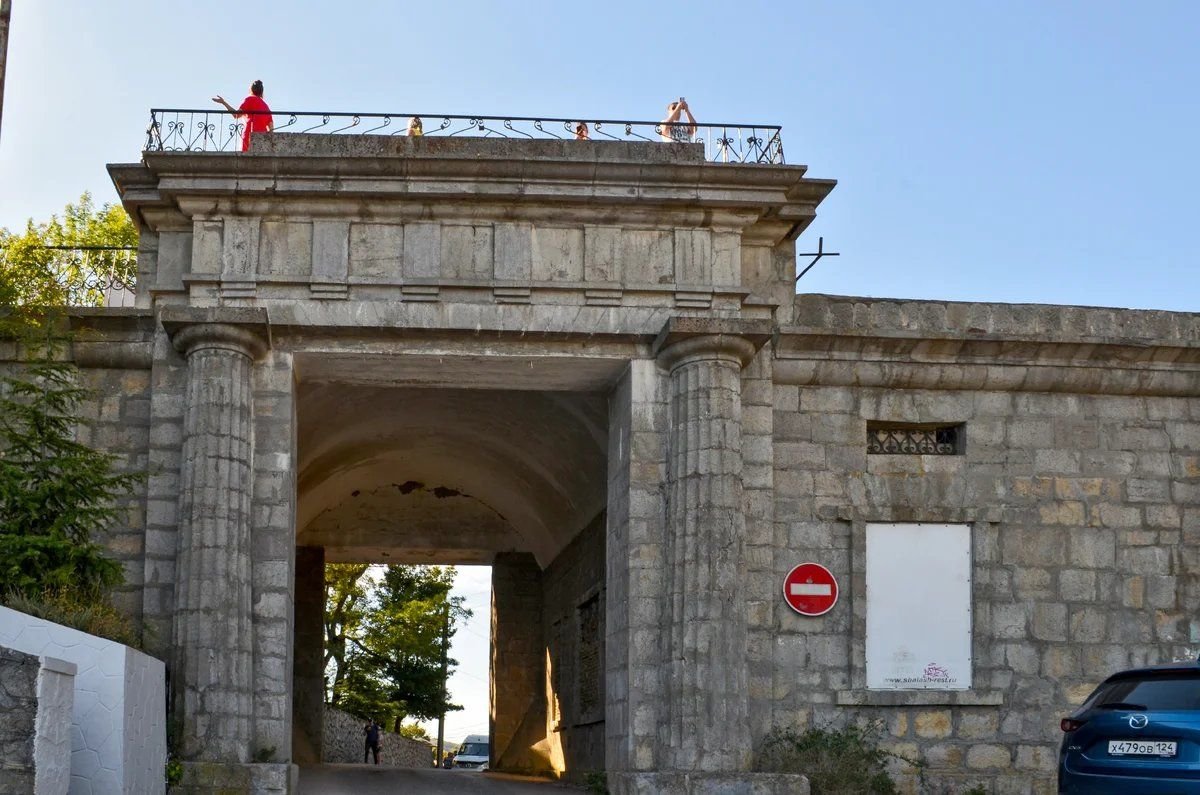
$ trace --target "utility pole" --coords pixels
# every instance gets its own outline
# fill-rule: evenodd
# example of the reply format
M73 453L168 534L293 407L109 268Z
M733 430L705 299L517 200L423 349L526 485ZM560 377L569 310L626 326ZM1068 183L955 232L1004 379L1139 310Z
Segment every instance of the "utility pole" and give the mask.
M11 0L0 0L0 119L2 119L3 100L7 55L7 48L9 36L11 9Z
M441 665L442 695L438 725L437 748L437 765L441 767L444 756L444 733L445 707L448 697L447 689L448 667L449 613L450 605L447 593L447 600L444 606L444 618L442 634Z

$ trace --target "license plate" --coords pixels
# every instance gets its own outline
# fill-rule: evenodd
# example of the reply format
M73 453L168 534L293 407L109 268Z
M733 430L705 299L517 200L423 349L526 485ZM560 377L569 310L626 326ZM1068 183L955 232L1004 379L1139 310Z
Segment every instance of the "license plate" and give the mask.
M1133 741L1129 740L1115 741L1108 742L1108 752L1110 756L1145 756L1174 757L1177 752L1177 743L1173 741Z

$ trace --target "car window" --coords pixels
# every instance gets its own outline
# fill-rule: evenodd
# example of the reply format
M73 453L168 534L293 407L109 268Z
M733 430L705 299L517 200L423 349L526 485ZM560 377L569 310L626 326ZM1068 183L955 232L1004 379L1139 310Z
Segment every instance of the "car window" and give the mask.
M459 755L472 756L488 756L488 745L479 743L464 743L460 748Z
M1200 676L1172 675L1122 679L1107 683L1099 688L1084 705L1085 709L1101 707L1106 704L1137 705L1123 708L1151 711L1200 711Z

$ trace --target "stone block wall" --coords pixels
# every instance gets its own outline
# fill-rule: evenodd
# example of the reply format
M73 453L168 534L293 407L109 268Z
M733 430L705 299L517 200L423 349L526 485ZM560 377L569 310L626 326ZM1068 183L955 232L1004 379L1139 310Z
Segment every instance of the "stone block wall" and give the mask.
M165 792L164 775L166 760L166 681L164 663L128 647L0 606L0 644L31 654L59 658L76 665L70 737L70 773L73 792L143 794Z
M4 714L4 720L0 722L0 792L4 795L24 795L35 791L34 787L36 768L34 755L35 723L38 708L37 681L39 666L38 657L0 646L0 714Z
M153 366L150 373L151 387L145 539L143 619L147 636L146 650L164 659L170 659L175 603L175 592L178 575L176 564L179 541L179 504L187 370L185 361L173 348L165 333L157 333L153 340Z
M71 728L76 665L51 657L39 657L0 645L0 714L5 718L0 724L0 793L7 795L34 793L41 795L65 795L71 783Z
M662 708L660 646L662 640L665 518L662 501L666 470L667 408L665 382L654 360L640 359L630 362L629 368L609 398L609 471L606 552L606 721L606 764L609 771L654 771L660 750L657 735Z
M77 436L78 442L116 456L115 467L119 472L145 475L148 465L150 413L150 370L107 367L87 367L80 370L81 384L94 392L95 399L81 405L81 416L85 423L80 426ZM109 555L121 564L125 581L114 590L113 599L119 609L134 620L134 626L139 627L143 609L143 586L145 578L145 503L147 483L143 478L119 502L120 518L107 532L94 539L104 545Z
M531 553L510 552L497 555L492 566L492 609L490 682L503 685L492 687L489 708L489 725L491 768L497 771L548 775L556 769L547 738L548 691L546 663L546 642L543 632L543 573Z
M588 771L604 771L605 653L605 514L601 512L559 555L543 573L543 632L549 657L547 731L552 756L571 779L581 781Z
M1174 394L1178 380L1148 389L1154 375L1120 377L1127 360L1113 358L1105 374L1087 375L1085 362L1055 361L1032 343L1010 344L1005 362L988 366L988 377L1000 384L1017 377L1012 368L1057 369L1057 376L1027 375L1035 390L970 388L978 363L946 352L944 362L932 354L952 342L923 343L931 361L912 355L913 341L888 371L812 358L784 337L793 350L778 367L774 386L775 584L796 564L810 559L828 566L843 585L842 599L832 612L819 618L801 618L776 599L772 698L759 698L759 707L773 711L772 725L802 727L858 720L881 720L890 748L928 761L933 785L964 789L979 783L989 792L1052 792L1061 717L1074 709L1101 678L1126 667L1197 657L1200 629L1194 611L1200 584L1200 397ZM864 527L873 521L969 524L972 542L973 687L966 691L870 691L864 685L865 584ZM1167 313L1117 313L1104 310L1027 311L1022 308L812 299L797 302L821 324L855 324L863 336L905 325L908 338L944 333L957 313L973 319L978 334L1050 330L1065 337L1064 324L1093 346L1141 337L1166 347L1195 344ZM868 455L866 445L867 423L958 424L966 436L959 455ZM887 328L871 327L871 317L886 318Z
M323 736L324 740L322 758L323 763L348 764L363 764L365 746L364 721L326 704L324 708ZM381 733L380 749L380 766L415 768L428 768L433 766L433 751L430 744L385 731Z
M294 571L296 550L295 508L296 486L295 411L292 356L288 352L272 351L253 369L253 460L251 578L252 585L254 726L252 744L254 752L265 754L271 748L273 761L291 760L291 727L293 656Z

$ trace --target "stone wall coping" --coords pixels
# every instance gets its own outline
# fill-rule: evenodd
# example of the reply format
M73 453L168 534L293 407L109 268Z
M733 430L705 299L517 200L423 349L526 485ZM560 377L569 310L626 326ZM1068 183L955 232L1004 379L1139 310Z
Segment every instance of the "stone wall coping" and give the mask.
M1147 344L1176 347L1200 347L1200 314L1157 310L1019 303L964 302L810 294L802 294L794 297L795 325L781 328L784 333L814 331L841 336L883 336L897 339L907 334L914 338L949 339L1021 339L1098 344Z
M71 341L72 358L76 365L85 368L105 368L135 370L151 368L153 357L154 316L150 310L127 307L73 307L69 309L68 324L74 335Z
M1027 364L1031 360L1060 362L1072 361L1132 364L1143 363L1163 365L1200 363L1200 339L1193 341L1175 338L1146 339L1113 337L1054 337L1013 334L921 332L903 329L871 331L826 329L803 326L782 326L776 334L776 355L781 358L800 357L807 358L806 354L859 355L869 352L878 355L906 356L924 360L975 359L992 363L1007 361Z
M427 136L418 138L392 135L351 135L343 136L286 132L255 136L250 156L346 158L351 157L427 159L454 157L474 159L510 159L537 158L589 162L705 163L704 146L701 142L667 147L656 141L569 140L502 138Z
M48 656L44 656L40 658L40 662L43 669L53 672L71 676L75 676L78 671L78 666L74 663L56 657Z
M924 706L1001 706L1005 703L1003 691L993 690L961 690L957 691L917 690L880 691L860 690L840 690L836 692L835 703L840 706L907 707Z

